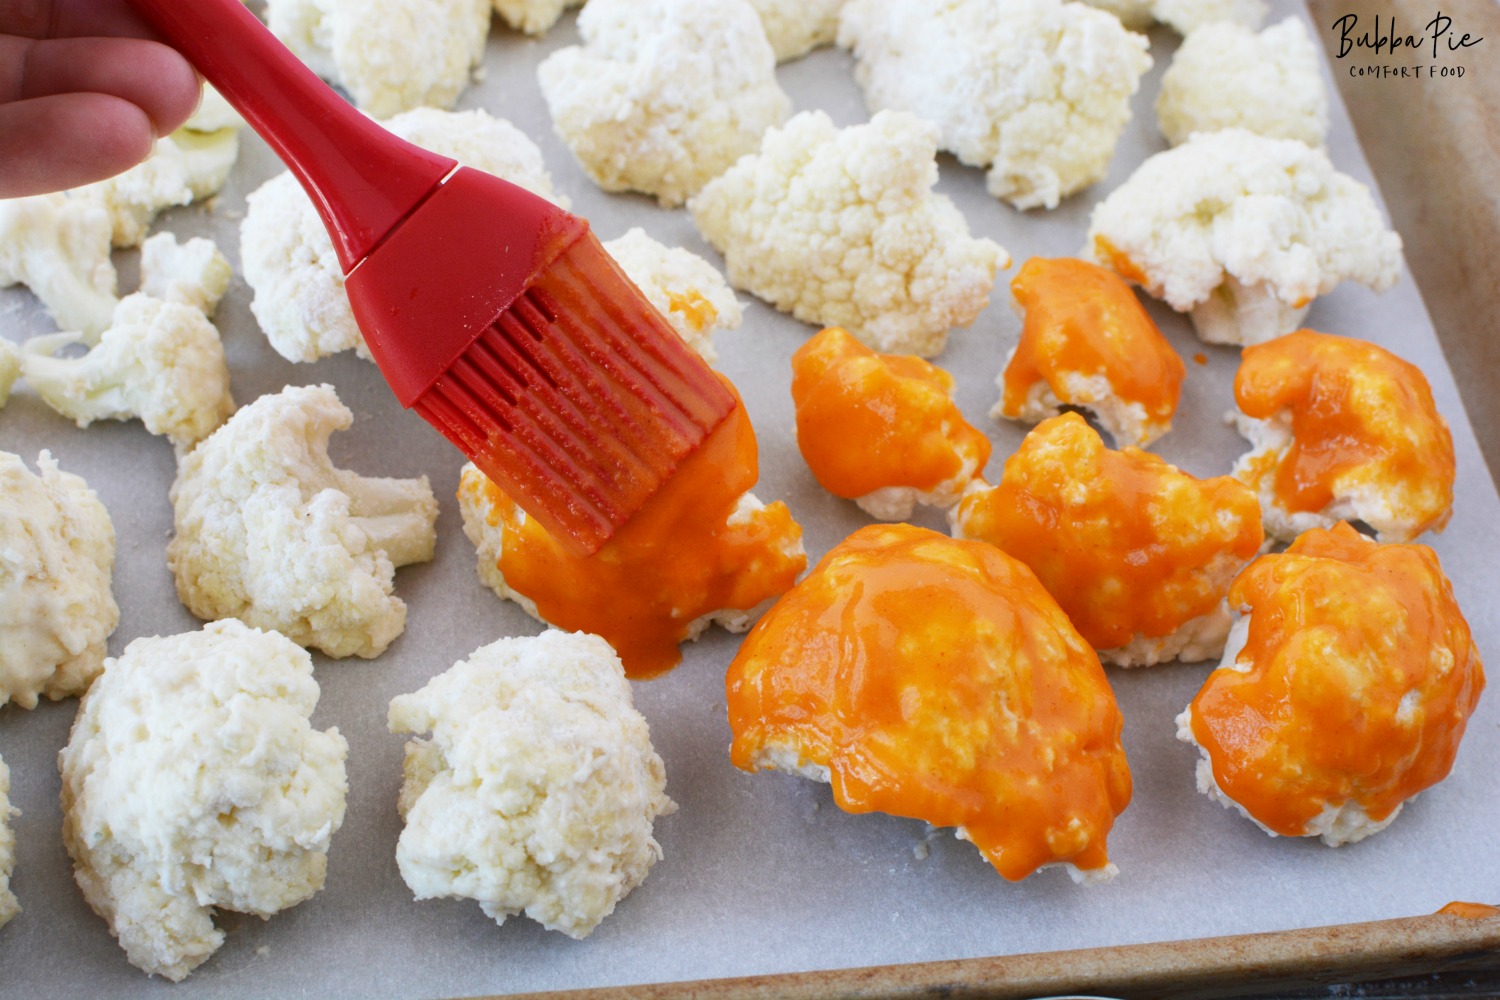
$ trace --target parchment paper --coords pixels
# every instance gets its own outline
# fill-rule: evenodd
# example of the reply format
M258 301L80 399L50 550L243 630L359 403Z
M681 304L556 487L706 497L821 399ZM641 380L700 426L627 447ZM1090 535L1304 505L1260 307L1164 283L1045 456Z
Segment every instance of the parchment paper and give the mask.
M0 994L8 996L433 997L795 971L1191 938L1429 913L1452 899L1500 901L1494 760L1500 757L1500 712L1494 692L1483 698L1449 779L1420 796L1385 833L1336 851L1304 840L1275 839L1194 791L1195 750L1175 740L1173 720L1210 669L1202 663L1110 672L1124 715L1136 795L1109 840L1120 877L1103 887L1078 888L1059 870L1007 884L970 845L911 820L842 814L824 787L787 776L741 774L729 764L722 674L740 639L712 629L668 676L634 685L681 810L656 824L666 857L590 938L580 943L519 917L498 928L472 901L413 901L394 864L403 738L386 733L387 702L502 635L535 634L541 627L479 584L454 497L461 458L419 419L398 409L374 368L351 354L297 367L273 354L248 311L249 290L238 276L218 314L238 402L293 384L331 382L356 415L353 429L334 438L335 460L366 475L429 476L442 505L436 560L397 572L397 591L410 606L407 632L377 661L314 659L322 694L314 724L337 727L350 741L348 818L332 844L326 889L269 921L221 913L227 944L179 986L136 971L79 894L61 841L55 754L66 742L75 701L0 710L0 753L12 768L18 860L12 884L25 910L0 933ZM99 491L120 538L114 587L123 614L108 648L116 656L132 638L198 628L178 601L164 559L174 461L170 445L133 422L76 429L22 387L0 416L0 447L32 460L43 446ZM1495 606L1497 500L1417 290L1409 276L1384 296L1348 284L1314 304L1307 326L1378 341L1421 366L1454 430L1460 472L1455 513L1446 534L1427 538L1440 554L1483 653L1493 659L1500 633ZM744 327L719 337L720 367L740 385L760 437L762 500L785 499L803 526L811 561L868 519L816 487L793 443L788 356L813 330L747 297ZM483 80L459 101L510 119L541 145L556 183L606 239L634 226L721 263L682 210L664 211L647 198L599 193L553 135L533 70L545 53L578 40L571 16L538 43L495 26ZM981 173L943 157L939 189L957 200L975 233L997 239L1015 259L1078 252L1091 207L1163 143L1150 108L1177 37L1159 29L1152 35L1154 59L1107 180L1051 212L1020 213L986 195ZM1199 345L1183 319L1152 302L1153 314L1189 365L1176 427L1154 450L1198 476L1223 474L1247 445L1223 422L1238 351ZM958 376L963 412L993 438L992 480L1025 430L986 419L998 392L992 382L1019 330L1006 287L1014 268L999 277L990 307L971 328L956 332L939 363ZM244 197L280 166L249 132L228 189L213 204L170 212L158 224L184 235L212 234L236 265ZM842 126L868 118L846 53L825 49L778 71L798 110L822 107ZM0 332L13 341L52 329L28 292L0 292ZM1341 170L1371 180L1335 90L1331 155ZM135 287L135 254L119 254L122 291ZM1279 2L1272 18L1303 10Z

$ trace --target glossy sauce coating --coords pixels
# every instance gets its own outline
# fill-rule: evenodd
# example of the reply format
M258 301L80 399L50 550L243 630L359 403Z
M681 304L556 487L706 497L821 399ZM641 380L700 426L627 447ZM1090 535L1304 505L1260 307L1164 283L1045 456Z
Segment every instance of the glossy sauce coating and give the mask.
M1435 554L1424 545L1377 545L1341 522L1331 531L1317 529L1303 534L1283 554L1262 556L1235 581L1229 601L1250 615L1248 641L1235 660L1240 669L1221 668L1213 672L1191 705L1192 733L1209 757L1219 788L1271 831L1297 836L1326 807L1356 802L1372 821L1382 821L1401 803L1446 776L1485 682L1480 658Z
M953 515L962 536L987 542L1028 564L1087 641L1100 650L1116 649L1137 637L1158 638L1219 607L1236 572L1256 555L1263 540L1259 504L1251 490L1228 476L1200 481L1139 448L1112 451L1078 414L1065 414L1038 424L1006 463L1000 484L966 494Z
M780 600L752 630L729 669L726 684L734 765L749 771L766 765L765 753L789 749L795 759L829 768L835 802L849 812L878 811L961 828L1005 879L1020 880L1043 864L1069 862L1086 871L1107 866L1106 835L1131 796L1131 779L1120 741L1122 720L1099 661L1025 566L989 546L957 540L903 523L863 527L829 552L808 577Z

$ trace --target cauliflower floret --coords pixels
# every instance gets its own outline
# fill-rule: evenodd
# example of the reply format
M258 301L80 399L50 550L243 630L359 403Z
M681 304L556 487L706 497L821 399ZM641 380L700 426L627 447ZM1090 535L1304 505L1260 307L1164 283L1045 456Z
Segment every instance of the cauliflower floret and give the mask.
M112 325L88 353L78 358L54 357L59 350L83 342L78 334L55 334L33 338L25 344L22 363L25 378L47 405L84 428L95 420L140 418L150 433L169 437L180 455L216 429L234 410L223 348L216 328L198 308L134 293L118 303Z
M118 623L119 611L111 591L116 536L107 509L80 476L60 471L48 451L42 451L37 459L38 475L31 474L18 456L0 451L0 705L12 701L24 708L35 708L40 694L54 700L81 694L98 674L105 656L107 639Z
M12 389L21 372L21 352L15 343L0 337L0 408L3 408L8 401Z
M1399 279L1402 239L1386 227L1370 192L1364 185L1335 170L1325 153L1294 140L1266 138L1239 128L1194 134L1184 145L1149 157L1126 182L1093 210L1086 252L1181 312L1189 312L1199 337L1208 343L1255 344L1295 329L1314 298L1348 278L1382 292Z
M950 328L969 325L987 304L996 269L1009 264L1008 254L995 242L971 237L964 217L947 197L931 191L937 180L935 129L908 113L880 111L868 124L838 130L826 114L816 111L797 114L785 127L768 131L759 153L745 157L688 204L698 229L725 256L730 282L805 322L842 327L873 350L930 357L942 351Z
M140 260L141 283L139 291L159 300L192 306L208 317L212 317L232 278L232 267L215 243L205 238L193 238L179 244L174 234L163 232L150 237L142 244Z
M491 16L490 0L267 0L266 16L269 29L318 75L347 89L358 107L381 119L421 106L451 107L483 59Z
M677 808L666 795L664 765L652 746L646 721L636 709L619 658L605 640L589 634L548 631L533 638L504 638L479 649L413 693L395 697L389 708L390 731L433 735L408 742L399 808L405 822L395 853L402 876L417 898L473 897L498 924L521 911L547 928L580 939L587 936L646 875L663 853L653 834L654 819Z
M1081 0L1090 5L1113 13L1129 28L1146 28L1154 21L1168 24L1182 34L1187 35L1208 24L1227 21L1253 29L1259 26L1265 18L1267 8L1265 0Z
M290 173L281 173L248 196L246 215L241 225L241 254L244 277L254 293L250 308L274 349L290 362L309 362L352 347L361 357L370 357L344 292L344 277L331 241L310 199ZM568 199L555 193L538 147L516 127L481 110L454 112L423 108L403 113L384 123L385 127L407 140L469 166L496 175L566 208Z
M743 318L741 306L720 272L706 260L682 248L670 248L658 242L637 226L619 238L603 243L604 248L645 296L695 352L711 364L717 358L712 336L717 330L738 328Z
M240 128L246 125L245 121L222 94L213 87L205 83L202 87L201 99L197 108L182 127L188 131L201 134L214 133L230 128Z
M753 8L746 0L592 0L579 16L578 25L585 44L561 49L547 58L538 69L538 78L556 130L586 172L605 191L635 190L655 195L663 206L678 206L743 155L754 151L766 129L783 123L791 112L790 100L776 82L774 54Z
M215 908L268 916L312 897L324 884L329 842L345 816L347 743L335 728L320 733L308 723L319 696L310 656L283 637L230 620L211 623L196 633L136 639L106 669L80 705L68 745L59 753L65 845L74 861L76 879L89 905L106 920L132 965L179 982L223 944L225 934L212 924Z
M117 275L111 259L112 222L107 210L96 202L70 197L63 192L0 200L0 287L24 283L47 309L60 329L81 332L93 340L109 325L116 302Z
M553 26L567 9L582 5L586 0L493 0L494 9L505 23L511 27L532 35L541 35Z
M988 169L987 186L990 193L1022 209L1057 206L1060 199L1102 179L1130 113L1130 99L1151 62L1145 37L1125 29L1115 17L1064 0L951 0L935 5L925 0L852 0L843 8L838 44L853 51L857 61L855 73L870 108L911 111L940 127L939 144L966 164Z
M1213 24L1192 32L1182 43L1162 79L1155 107L1162 132L1173 145L1180 145L1194 132L1236 127L1271 137L1299 140L1311 146L1323 146L1328 128L1328 101L1314 44L1302 22L1293 16L1259 33L1231 21Z
M426 479L368 478L334 467L326 452L331 432L349 427L353 417L329 385L288 388L246 406L181 461L170 495L174 508L175 533L166 550L180 598L192 613L208 621L234 616L256 627L276 629L298 643L334 657L379 655L404 629L406 607L393 593L394 568L433 558L437 505Z
M779 63L795 59L818 47L832 43L837 33L840 11L847 0L749 0L759 15L766 35Z
M14 869L15 855L15 837L10 825L10 818L20 812L10 805L9 797L10 787L10 772L4 761L0 758L0 926L4 926L7 922L20 912L20 906L10 887L10 880Z

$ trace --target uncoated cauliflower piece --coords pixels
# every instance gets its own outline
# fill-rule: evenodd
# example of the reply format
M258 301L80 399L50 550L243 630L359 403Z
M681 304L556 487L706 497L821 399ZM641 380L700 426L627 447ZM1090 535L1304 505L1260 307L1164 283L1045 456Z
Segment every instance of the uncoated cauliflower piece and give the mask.
M1257 34L1254 30L1232 22L1215 23L1194 31L1182 43L1162 79L1156 105L1161 131L1174 146L1184 142L1194 132L1236 127L1275 138L1297 139L1311 146L1323 146L1328 128L1328 101L1314 44L1302 22L1293 16Z
M399 807L406 824L395 850L401 874L418 899L441 897L474 898L498 924L521 911L544 926L580 939L588 935L645 876L663 853L653 834L654 819L677 808L665 793L665 766L652 746L646 721L636 709L619 659L607 642L594 635L550 630L533 638L505 638L480 648L416 692L395 697L389 708L389 728L396 733L432 732L431 738L408 741Z
M48 406L84 427L99 419L129 420L138 416L150 433L169 437L180 455L216 429L234 410L223 348L216 328L199 308L138 293L119 301L112 325L88 353L75 359L55 356L62 349L83 342L79 335L65 333L34 337L24 345L22 364L25 378Z
M967 165L987 168L989 193L1022 209L1057 206L1060 199L1102 179L1130 113L1130 98L1151 63L1146 38L1125 29L1114 16L1061 0L942 0L850 0L842 12L837 42L856 54L856 76L871 110L895 109L913 112L940 127L939 145Z
M93 340L109 325L116 301L117 275L111 259L112 220L103 205L61 193L0 200L0 288L24 283L42 303L61 330L80 331Z
M843 328L875 351L932 357L943 349L950 328L970 324L987 304L997 267L1008 266L1008 254L994 241L970 237L966 220L948 198L931 191L937 180L935 128L904 112L879 112L869 124L838 130L826 114L818 111L798 113L784 128L768 131L758 154L747 156L688 203L698 229L725 256L730 282L805 322Z
M795 59L818 47L832 43L837 33L840 12L846 0L750 0L760 17L767 37L780 63Z
M21 356L19 348L12 342L0 337L0 409L7 403L14 384L21 374Z
M10 817L20 812L10 805L9 797L10 787L10 772L4 761L0 758L0 927L4 925L20 911L19 903L10 888L10 879L13 873L15 858L15 837L10 825Z
M421 106L450 108L483 58L492 13L489 0L267 0L266 13L268 28L318 75L347 89L358 107L381 119Z
M232 616L258 628L275 628L300 645L315 648L332 657L379 655L404 629L406 607L392 592L395 567L433 558L437 505L426 479L368 478L334 467L326 452L331 432L349 427L353 417L329 385L287 388L244 407L181 461L170 495L174 508L175 533L166 550L181 600L193 614L208 621Z
M140 262L141 292L158 299L192 306L211 319L232 278L231 265L216 245L207 238L192 238L179 245L175 234L164 232L150 237L142 244Z
M781 124L791 112L790 100L775 80L775 57L754 9L746 0L593 0L577 18L584 45L561 49L547 58L538 69L538 78L556 130L586 172L605 191L637 190L655 196L664 207L679 205L757 145L766 129Z
M1267 8L1264 0L1081 0L1089 5L1114 13L1128 28L1146 28L1154 21L1167 24L1186 36L1204 25L1228 21L1250 28L1257 28L1265 18Z
M706 260L682 248L668 248L636 226L619 238L603 243L604 248L690 347L711 364L717 357L712 337L715 331L740 327L743 316L741 306L720 272Z
M312 203L290 172L278 175L249 195L246 215L241 226L241 253L244 276L253 293L251 309L273 348L290 362L308 362L351 348L366 359L370 356L344 293L344 277L330 239ZM415 144L503 178L566 208L568 199L555 192L538 147L516 127L481 110L454 112L423 108L403 113L383 123L389 130Z
M586 0L493 0L494 9L504 22L511 27L532 35L541 35L554 25L566 9L582 5Z
M1149 157L1128 180L1094 208L1085 253L1191 317L1200 338L1209 343L1251 345L1296 329L1312 300L1349 278L1380 292L1394 285L1401 272L1401 238L1387 228L1368 188L1334 168L1326 154L1297 141L1267 138L1239 128L1194 134L1184 145Z
M60 471L49 452L43 450L37 459L38 474L32 474L17 455L0 451L0 706L11 701L24 708L35 708L40 694L54 700L81 694L99 673L106 653L106 641L118 622L119 611L111 591L116 536L107 509L80 476Z
M68 744L59 754L65 844L74 862L76 879L89 905L107 922L134 966L179 982L219 948L225 935L212 924L215 908L268 916L312 897L324 884L329 843L345 816L347 741L333 728L319 733L308 722L320 695L308 654L283 637L226 619L189 634L136 639L118 659L111 659L79 709Z

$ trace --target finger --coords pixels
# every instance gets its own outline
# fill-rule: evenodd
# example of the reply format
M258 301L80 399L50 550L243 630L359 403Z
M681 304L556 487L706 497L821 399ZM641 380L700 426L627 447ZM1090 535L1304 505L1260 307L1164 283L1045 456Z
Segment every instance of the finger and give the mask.
M110 177L144 160L150 154L154 138L152 121L139 107L118 97L90 92L42 97L0 105L0 134L6 137L4 155L0 157L0 199L66 189Z
M41 41L0 37L0 66L18 67L21 73L8 77L0 75L0 103L79 92L90 92L118 97L140 108L152 122L155 137L168 134L182 124L197 106L201 88L196 72L176 51L154 41L113 38L81 38Z
M87 37L102 36L156 38L156 34L125 0L0 0L0 32L31 38Z

